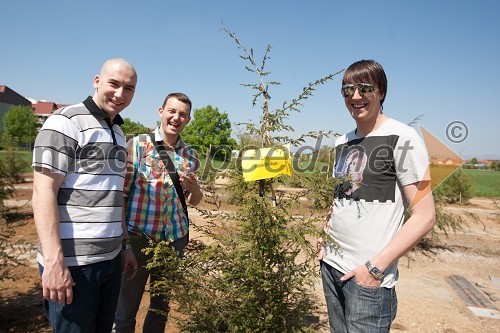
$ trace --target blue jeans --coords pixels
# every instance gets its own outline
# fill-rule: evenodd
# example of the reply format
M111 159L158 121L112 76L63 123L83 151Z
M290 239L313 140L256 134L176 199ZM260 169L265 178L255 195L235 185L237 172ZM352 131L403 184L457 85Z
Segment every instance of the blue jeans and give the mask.
M73 300L71 304L60 304L56 302L44 300L44 308L48 319L52 327L54 333L58 333L62 332L69 333L108 333L111 331L119 294L122 272L121 255L117 255L114 259L110 260L82 266L73 266L69 268L73 280L76 284L73 288ZM40 276L43 272L43 267L39 265Z
M134 278L128 281L127 276L123 274L120 294L112 333L135 333L136 317L138 311L148 278L150 276L150 285L155 284L157 273L151 273L146 267L148 257L140 250L148 245L147 241L129 232L130 239L137 262L138 269ZM169 310L169 299L164 295L151 296L148 312L144 320L143 329L143 333L151 333L164 332ZM187 235L173 242L172 245L179 256L182 257L184 248L187 244Z
M329 319L330 329L331 333L376 333L389 332L392 321L395 319L397 310L397 300L395 288L377 288L361 286L352 278L347 281L339 281L344 274L322 261L321 264L321 272Z

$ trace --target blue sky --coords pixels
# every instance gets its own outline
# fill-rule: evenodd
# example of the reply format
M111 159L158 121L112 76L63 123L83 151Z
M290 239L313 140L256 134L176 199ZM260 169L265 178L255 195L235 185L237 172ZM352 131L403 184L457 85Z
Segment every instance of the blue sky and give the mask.
M247 48L253 48L257 59L261 59L267 44L273 47L267 69L273 72L268 79L283 83L271 90L271 108L278 108L284 100L296 98L303 87L312 81L345 68L358 59L376 59L385 68L389 84L384 110L387 115L407 123L423 114L420 123L462 157L500 158L499 138L500 110L498 100L500 85L500 2L493 0L463 1L450 0L436 1L294 1L256 0L252 1L192 0L179 1L119 0L53 1L3 0L0 6L1 20L0 84L6 85L26 97L70 104L80 102L93 93L92 80L106 58L123 57L136 66L139 80L134 100L122 115L152 128L158 119L157 110L168 92L180 91L190 95L195 109L210 105L226 113L233 123L259 119L260 107L252 108L251 99L253 91L239 84L255 82L256 77L244 69L245 62L239 58L240 52L235 43L221 30L222 23L236 34ZM312 98L305 101L301 113L291 115L289 122L295 129L294 136L310 131L327 130L343 133L354 129L354 123L344 106L340 91L341 75L319 87ZM467 125L468 137L458 145L447 138L446 130L453 121L460 121ZM454 132L457 138L465 132L461 128ZM332 139L323 142L332 145Z

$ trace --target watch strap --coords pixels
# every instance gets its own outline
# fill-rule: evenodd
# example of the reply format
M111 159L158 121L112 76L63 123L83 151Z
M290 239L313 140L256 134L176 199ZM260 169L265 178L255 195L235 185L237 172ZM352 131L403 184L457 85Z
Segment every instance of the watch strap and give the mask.
M371 260L368 260L365 264L366 268L367 266L368 271L375 279L380 280L384 277L384 273L378 268L369 261Z

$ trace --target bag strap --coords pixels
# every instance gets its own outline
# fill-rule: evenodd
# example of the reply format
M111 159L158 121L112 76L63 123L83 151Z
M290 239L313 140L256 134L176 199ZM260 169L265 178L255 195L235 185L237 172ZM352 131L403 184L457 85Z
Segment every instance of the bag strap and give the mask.
M166 165L169 175L173 182L176 191L180 199L182 205L183 211L187 219L189 220L188 212L185 198L183 189L180 183L180 178L171 159L168 154L162 141L155 141L154 133L148 133L160 157Z

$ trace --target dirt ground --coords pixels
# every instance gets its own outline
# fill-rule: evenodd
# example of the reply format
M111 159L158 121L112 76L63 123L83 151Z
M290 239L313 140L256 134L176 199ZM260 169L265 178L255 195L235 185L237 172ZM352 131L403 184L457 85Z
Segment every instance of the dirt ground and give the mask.
M431 252L411 252L400 260L400 279L396 288L399 302L397 317L392 326L392 332L442 332L446 333L479 332L500 333L500 199L473 198L468 206L448 206L446 209L462 216L467 212L474 212L480 219L481 223L470 223L464 231L446 236L441 233L439 246L431 248ZM8 214L7 228L13 232L9 249L12 254L19 254L19 258L26 264L13 267L12 273L15 278L0 281L0 332L51 332L43 311L40 281L36 261L36 244L37 240L31 208L31 182L16 185L15 197L5 202L6 206L17 208ZM477 293L472 298L479 296L485 298L491 309L482 311L486 316L475 315L464 298L460 297L459 291L450 284L449 277L455 275L462 276L474 286ZM317 314L322 327L319 333L328 333L326 309L322 295L321 283L318 278L317 290L323 310ZM138 316L137 332L141 331L148 299L144 296ZM171 324L167 327L166 332L179 332ZM194 213L189 215L196 222L200 223L200 217Z

